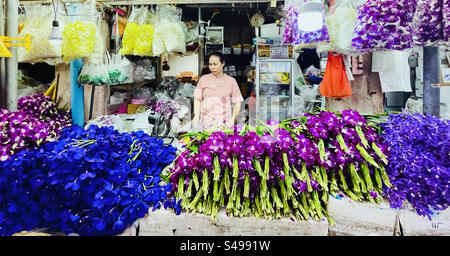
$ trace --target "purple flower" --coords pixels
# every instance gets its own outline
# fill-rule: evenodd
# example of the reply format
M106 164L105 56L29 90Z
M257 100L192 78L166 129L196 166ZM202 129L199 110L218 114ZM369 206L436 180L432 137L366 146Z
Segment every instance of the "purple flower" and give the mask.
M404 112L400 114L390 114L386 123L382 123L384 141L389 145L390 151L389 164L386 169L387 174L391 180L394 187L385 191L391 203L391 207L402 207L402 201L408 201L415 209L418 214L430 217L433 210L443 210L448 207L450 200L449 192L450 178L450 135L450 121L444 120L430 116L425 116L421 114L412 114Z

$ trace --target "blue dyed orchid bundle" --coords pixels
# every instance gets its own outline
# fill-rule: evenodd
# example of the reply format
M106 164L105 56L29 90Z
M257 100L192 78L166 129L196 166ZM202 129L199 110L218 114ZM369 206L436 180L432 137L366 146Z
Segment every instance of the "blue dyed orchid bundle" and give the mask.
M81 235L115 235L121 233L136 220L146 215L150 207L177 207L174 200L169 200L171 185L163 182L160 175L163 169L173 161L176 155L176 149L170 146L165 146L162 141L149 136L142 132L135 132L128 134L120 134L111 127L90 126L86 131L76 125L64 130L59 140L45 145L38 150L24 151L14 155L11 159L0 163L0 235L9 235L22 231L44 228L52 232L73 233Z
M412 37L412 23L417 1L405 0L365 0L358 8L358 18L357 25L352 42L352 46L358 50L364 51L375 50L401 50L411 48L413 42Z
M4 161L10 158L10 156L25 149L32 149L37 148L41 145L48 142L55 141L59 136L62 131L62 129L71 125L71 120L70 113L63 110L58 109L56 104L47 96L39 94L23 97L18 100L18 111L9 111L5 109L0 109L0 161Z
M326 218L332 226L333 220L328 216L326 208L329 194L336 194L340 189L356 200L382 201L382 185L391 186L383 166L387 163L387 148L373 128L369 126L360 114L350 109L339 114L326 111L286 120L276 125L246 126L229 130L188 134L192 139L187 146L187 150L177 158L170 177L176 197L181 200L180 206L188 211L204 213L215 219L220 208L225 207L228 214L235 216L244 216L253 215L259 218L269 218L294 217L299 220L313 219L318 220Z
M392 188L387 188L385 192L393 208L403 208L404 202L408 202L419 215L426 216L431 219L436 211L446 210L450 203L450 192L449 188L450 182L450 121L441 119L431 116L426 116L417 113L413 114L404 112L400 114L390 114L385 123L381 123L383 134L383 138L390 148L391 154L389 158L389 164L386 169L393 186Z

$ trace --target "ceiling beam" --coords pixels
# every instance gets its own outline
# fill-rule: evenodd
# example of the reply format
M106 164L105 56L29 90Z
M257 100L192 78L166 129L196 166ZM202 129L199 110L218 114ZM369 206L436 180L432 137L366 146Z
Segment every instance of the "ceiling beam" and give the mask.
M274 0L117 0L96 0L97 2L106 3L112 5L145 5L168 4L231 4L260 3L266 3ZM50 0L23 0L18 2L23 5L30 4L48 4L53 2ZM72 2L86 2L86 0L55 0L55 1L67 3ZM280 2L283 0L275 0Z

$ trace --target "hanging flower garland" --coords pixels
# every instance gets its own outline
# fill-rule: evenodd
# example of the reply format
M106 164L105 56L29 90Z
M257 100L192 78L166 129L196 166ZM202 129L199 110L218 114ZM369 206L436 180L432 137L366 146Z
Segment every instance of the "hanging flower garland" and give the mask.
M389 0L366 0L358 7L358 18L357 25L352 42L352 46L358 50L401 50L411 48L412 44L412 29L411 25L415 11L416 5L416 1L406 0L399 0L395 1Z
M417 6L412 25L413 29L413 36L414 44L422 46L426 46L435 45L442 42L444 38L443 31L443 14L444 0L417 0Z

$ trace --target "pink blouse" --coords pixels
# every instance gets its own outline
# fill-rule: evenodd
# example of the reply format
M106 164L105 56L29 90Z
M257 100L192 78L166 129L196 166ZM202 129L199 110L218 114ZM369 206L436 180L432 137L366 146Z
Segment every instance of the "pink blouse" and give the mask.
M219 127L226 125L228 121L232 119L232 110L231 105L244 100L237 83L234 78L225 74L220 78L215 77L213 74L208 74L201 77L194 91L194 98L198 99L201 103L201 112L200 119L203 129L212 128L215 124Z

